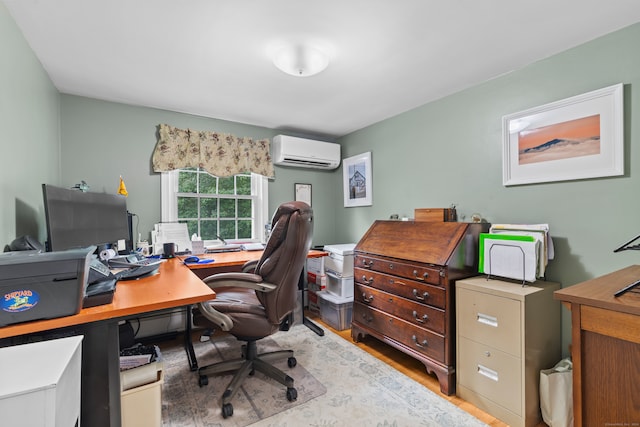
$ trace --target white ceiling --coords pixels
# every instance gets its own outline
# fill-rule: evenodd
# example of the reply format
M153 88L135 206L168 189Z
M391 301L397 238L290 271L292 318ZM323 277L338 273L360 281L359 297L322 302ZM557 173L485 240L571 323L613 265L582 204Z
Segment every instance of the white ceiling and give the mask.
M59 91L65 93L240 122L309 135L337 137L524 66L640 20L640 0L322 0L2 0ZM282 41L311 42L328 49L331 59L327 70L313 77L293 77L275 69L267 52Z

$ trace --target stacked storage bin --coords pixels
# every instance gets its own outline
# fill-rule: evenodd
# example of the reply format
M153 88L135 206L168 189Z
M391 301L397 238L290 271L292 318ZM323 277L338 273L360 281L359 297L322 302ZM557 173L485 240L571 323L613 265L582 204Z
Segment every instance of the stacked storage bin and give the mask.
M322 291L318 293L318 303L320 307L320 313L322 320L337 330L344 330L349 328L351 323L353 303L354 277L354 253L355 243L348 244L326 245L323 249L330 254L325 259L324 265L326 278L326 290Z
M327 279L325 273L325 257L321 257L317 258L308 258L306 263L307 273L307 289L306 296L308 300L304 302L311 312L318 313L319 315L320 310L318 302L318 293L326 288Z

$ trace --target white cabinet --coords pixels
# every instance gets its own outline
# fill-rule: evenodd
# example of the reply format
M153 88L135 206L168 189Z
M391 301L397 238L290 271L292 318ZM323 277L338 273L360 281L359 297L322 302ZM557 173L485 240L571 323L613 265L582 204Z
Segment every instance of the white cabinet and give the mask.
M553 367L561 358L561 312L560 303L553 299L553 292L561 287L557 283L541 281L523 286L517 283L487 278L483 276L456 281L456 301L457 345L456 392L458 396L513 427L524 426L536 426L541 420L539 401L539 370Z
M0 401L1 425L16 427L74 427L80 416L81 382L82 335L70 337L0 348Z

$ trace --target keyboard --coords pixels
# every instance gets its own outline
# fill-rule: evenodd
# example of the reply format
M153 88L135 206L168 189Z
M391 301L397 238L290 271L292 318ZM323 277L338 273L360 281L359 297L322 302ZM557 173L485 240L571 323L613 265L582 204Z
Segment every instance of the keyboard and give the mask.
M144 258L136 260L128 261L127 258L116 258L114 259L109 259L107 262L110 268L134 268L137 266L152 265L161 262L158 258Z
M141 265L126 269L121 271L114 274L115 278L119 281L134 280L155 273L163 262L159 260L155 260L155 262L145 265Z

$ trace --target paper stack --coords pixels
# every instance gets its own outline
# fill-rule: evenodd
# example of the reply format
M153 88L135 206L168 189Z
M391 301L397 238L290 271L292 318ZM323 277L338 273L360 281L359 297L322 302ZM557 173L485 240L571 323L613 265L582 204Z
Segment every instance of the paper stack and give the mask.
M544 277L548 261L554 258L553 244L549 234L549 224L493 224L489 233L480 234L479 263L479 272L492 276L497 276L530 282L534 282L539 278Z
M159 223L154 225L154 229L151 231L153 250L155 254L163 254L163 243L174 243L177 245L176 252L192 251L192 245L186 223L180 223L174 222L172 223Z

